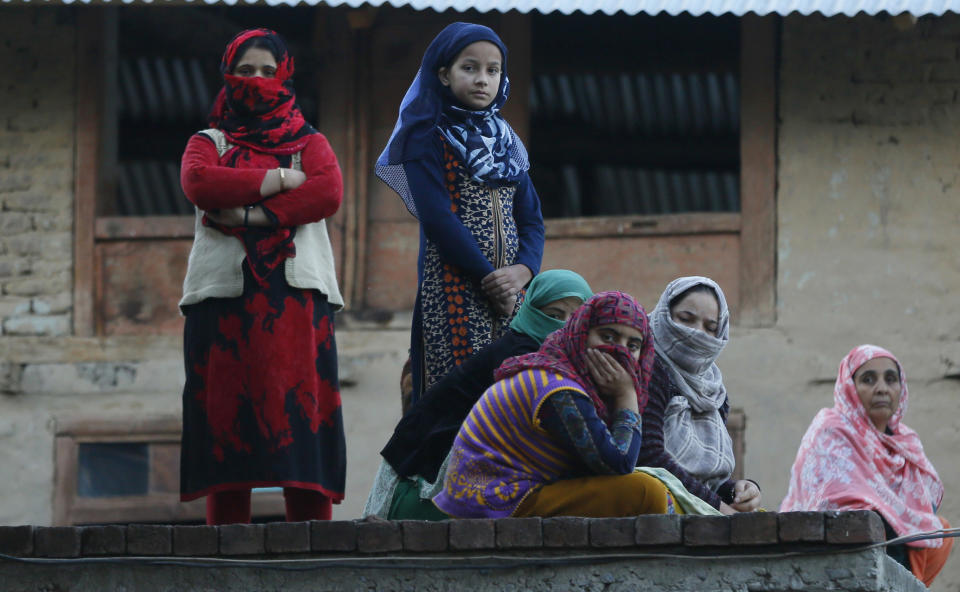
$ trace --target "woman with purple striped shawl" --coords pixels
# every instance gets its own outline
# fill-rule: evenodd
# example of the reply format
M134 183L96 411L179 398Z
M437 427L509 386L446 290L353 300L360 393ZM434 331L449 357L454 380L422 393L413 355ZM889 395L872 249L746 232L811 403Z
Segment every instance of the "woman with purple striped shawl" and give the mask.
M497 382L483 394L462 425L454 443L443 488L433 501L443 511L456 518L562 515L604 517L677 512L674 500L664 485L653 476L633 471L641 444L641 419L654 359L653 341L646 312L631 296L620 292L606 292L595 295L574 313L564 327L549 336L537 352L509 359L496 371Z

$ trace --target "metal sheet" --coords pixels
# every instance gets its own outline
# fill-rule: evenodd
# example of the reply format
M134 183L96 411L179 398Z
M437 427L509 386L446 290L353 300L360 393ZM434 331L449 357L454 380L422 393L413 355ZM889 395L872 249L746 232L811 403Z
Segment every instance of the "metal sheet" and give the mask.
M396 7L408 6L418 10L500 12L515 10L523 13L538 11L544 14L554 12L565 14L579 12L587 14L602 13L610 15L618 13L631 15L641 13L653 15L664 13L674 15L686 13L696 16L707 14L719 15L726 14L741 15L752 13L761 15L772 14L786 15L794 12L804 14L820 13L825 16L886 13L895 14L908 13L916 16L935 15L960 11L960 0L387 0L325 0L262 0L251 2L244 0L28 0L0 0L1 3L48 4L112 4L116 5L135 4L252 5L312 5L325 4L331 6L345 5L352 7L390 5Z

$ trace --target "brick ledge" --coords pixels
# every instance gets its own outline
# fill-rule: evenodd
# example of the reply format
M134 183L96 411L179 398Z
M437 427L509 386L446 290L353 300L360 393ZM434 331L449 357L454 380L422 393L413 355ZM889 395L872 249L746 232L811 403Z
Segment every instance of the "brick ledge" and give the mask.
M344 554L405 554L507 550L561 551L578 549L636 551L707 554L780 551L786 545L811 549L876 543L886 540L880 516L870 511L843 512L760 512L721 517L647 515L634 518L512 518L492 520L455 520L440 522L404 521L324 521L213 526L139 524L65 527L0 526L0 553L21 557L62 558L123 556L236 557L240 556L277 557L285 555Z

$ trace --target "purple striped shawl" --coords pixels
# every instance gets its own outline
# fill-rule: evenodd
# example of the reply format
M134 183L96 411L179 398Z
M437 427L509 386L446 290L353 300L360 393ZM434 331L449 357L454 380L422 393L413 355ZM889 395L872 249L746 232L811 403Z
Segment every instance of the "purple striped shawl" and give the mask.
M459 518L497 518L510 516L528 493L540 486L551 483L572 473L576 460L554 444L539 423L539 408L550 395L563 389L572 389L587 396L580 384L556 373L540 369L529 369L497 382L485 391L462 425L453 445L442 491L432 500L443 512Z

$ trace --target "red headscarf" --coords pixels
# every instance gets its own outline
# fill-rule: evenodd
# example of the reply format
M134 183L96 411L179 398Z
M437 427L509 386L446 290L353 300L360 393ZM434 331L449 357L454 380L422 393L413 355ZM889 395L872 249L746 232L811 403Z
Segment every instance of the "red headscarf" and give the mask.
M636 390L639 412L643 412L648 400L648 388L654 361L654 345L647 315L642 306L633 298L624 292L610 291L596 294L575 311L562 328L550 334L543 343L539 351L507 359L495 373L496 380L501 380L528 369L545 369L554 371L579 383L595 405L599 416L606 421L610 419L606 404L600 396L589 372L585 357L589 329L601 325L620 324L632 327L640 331L644 337L638 362L626 348L618 345L605 345L598 348L612 355L618 363L630 373Z
M881 514L897 534L902 536L941 529L943 525L934 513L934 507L940 504L944 489L938 474L924 453L917 433L900 422L907 406L908 393L905 374L898 360L887 350L873 345L862 345L853 349L841 362L834 392L834 407L820 410L805 434L792 469L788 492L779 511L874 510ZM888 433L881 432L874 426L858 396L853 376L864 363L879 357L890 358L900 371L901 395L900 404L888 423ZM940 538L907 543L916 547L938 547L943 544Z
M228 45L221 61L220 70L224 79L224 86L220 91L209 116L209 124L223 131L232 143L272 154L293 154L302 150L316 130L306 122L296 102L292 78L294 71L294 61L281 37L273 31L260 28L240 32ZM245 44L255 38L263 38L270 47L277 62L275 78L249 77L235 76L231 74L246 50Z

